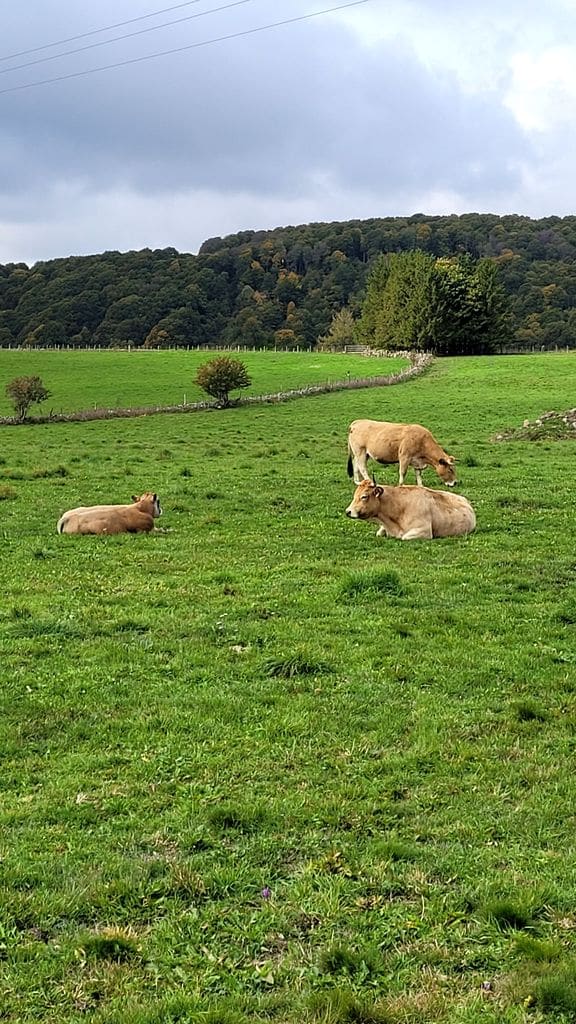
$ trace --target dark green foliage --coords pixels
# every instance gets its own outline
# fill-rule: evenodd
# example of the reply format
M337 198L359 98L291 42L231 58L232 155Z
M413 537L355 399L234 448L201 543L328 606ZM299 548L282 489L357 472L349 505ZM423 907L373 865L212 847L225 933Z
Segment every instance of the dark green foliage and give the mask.
M357 333L360 340L372 347L396 350L428 351L440 355L486 354L493 351L497 343L503 343L509 335L509 322L504 292L497 280L497 268L494 262L487 259L476 261L467 255L436 258L419 250L381 256L375 263L367 282L367 289Z
M230 392L239 389L250 387L251 381L245 366L241 361L225 356L219 356L198 368L195 383L208 394L216 399L220 407L228 407L230 403Z
M495 268L509 300L514 344L526 348L573 347L576 334L576 217L531 219L515 215L501 217L471 213L459 216L384 218L249 231L204 242L197 257L168 248L43 261L28 269L25 264L0 266L0 348L22 344L38 347L66 344L72 346L195 347L220 343L261 348L311 348L328 333L336 315L345 308L357 319L363 300L367 276L380 254L419 251L428 259L447 259L467 252L474 261L483 261L480 275L481 297L475 313L484 339L486 318L492 319L500 298L492 287ZM464 322L454 324L464 344ZM505 336L496 337L497 349L508 343ZM445 340L437 333L438 352Z

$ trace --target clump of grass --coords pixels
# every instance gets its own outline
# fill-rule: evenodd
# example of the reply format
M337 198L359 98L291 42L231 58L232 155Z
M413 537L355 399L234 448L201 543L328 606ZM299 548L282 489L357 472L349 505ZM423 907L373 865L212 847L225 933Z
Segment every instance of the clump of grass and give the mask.
M294 654L283 657L268 657L264 662L264 671L268 677L290 679L300 676L311 676L325 674L332 671L331 666L324 662L310 659L304 654L296 652Z
M468 467L477 467L481 465L481 464L475 456L470 454L466 454L461 460L461 464Z
M16 621L28 619L32 618L32 611L26 606L18 606L14 605L10 612L10 617Z
M574 1019L576 1012L576 970L573 966L555 973L549 974L539 979L534 986L534 996L537 1007L545 1013L550 1013L559 1011L565 1014L570 1014L570 1019Z
M514 717L519 721L525 722L530 721L538 721L542 722L547 721L548 715L546 711L533 701L526 700L516 702L512 707Z
M127 632L144 633L149 632L151 628L150 625L130 619L121 620L114 624L112 628L116 632Z
M258 831L266 820L267 816L262 808L254 808L238 807L231 805L222 805L211 810L208 816L211 825L219 830L230 830L245 833L252 833Z
M398 573L393 570L373 570L371 571L353 573L347 576L341 585L341 595L347 599L356 598L364 596L369 597L381 595L400 596L405 592Z
M395 861L415 861L419 855L419 851L416 845L397 838L389 838L378 843L375 851L376 855L386 860Z
M17 493L15 489L9 485L0 485L0 501L14 500L18 497Z
M86 958L105 960L121 963L141 958L141 951L134 932L130 928L112 927L105 927L97 931L86 935L81 946L82 952Z
M375 974L381 966L381 958L377 951L373 950L356 951L346 946L339 944L334 944L323 952L320 957L319 966L322 973L333 975L344 974L350 976L361 974L365 977Z
M193 470L188 467L183 467L180 471L180 476L186 478L192 477L193 475Z
M566 625L571 625L576 623L576 601L566 605L557 612L557 620Z
M510 930L515 929L520 930L528 928L532 922L532 913L526 906L512 901L508 899L495 899L485 905L484 910L484 915L486 919L494 923L502 930Z
M542 962L551 962L560 958L562 954L562 946L557 942L540 940L528 935L522 934L516 939L515 946L516 951L525 957L533 961Z
M327 993L323 992L313 995L309 1004L314 1020L320 1021L324 1024L396 1024L394 1019L382 1004L370 1002L355 995L352 991L345 989L336 989Z

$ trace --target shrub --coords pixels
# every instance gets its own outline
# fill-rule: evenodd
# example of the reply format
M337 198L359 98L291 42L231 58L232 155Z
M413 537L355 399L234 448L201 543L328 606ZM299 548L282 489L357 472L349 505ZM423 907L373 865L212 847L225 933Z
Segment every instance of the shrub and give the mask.
M225 356L221 356L209 361L198 368L195 383L211 396L215 398L221 407L228 407L230 403L230 391L250 387L251 381L245 366L241 361Z
M40 377L36 376L24 376L13 379L6 387L6 393L12 402L18 421L24 421L31 405L40 403L49 398L51 393L45 387Z

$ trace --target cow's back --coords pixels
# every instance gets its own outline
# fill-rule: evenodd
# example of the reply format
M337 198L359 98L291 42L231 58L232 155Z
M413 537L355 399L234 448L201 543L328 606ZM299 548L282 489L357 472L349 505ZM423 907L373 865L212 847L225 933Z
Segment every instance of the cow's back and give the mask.
M421 449L431 437L430 432L425 428L417 424L409 424L370 420L356 420L351 423L349 430L350 443L353 449L365 449L376 461L387 462L397 462L401 447L412 455L420 454Z

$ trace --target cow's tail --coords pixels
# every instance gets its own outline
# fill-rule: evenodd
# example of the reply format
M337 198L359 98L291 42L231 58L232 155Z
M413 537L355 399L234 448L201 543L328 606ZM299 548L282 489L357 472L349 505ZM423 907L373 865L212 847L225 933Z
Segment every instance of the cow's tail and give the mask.
M347 472L349 477L353 477L353 459L351 450L349 447L348 452Z
M57 524L57 532L61 535L64 531L64 525L66 520L66 516L62 516L59 520Z

